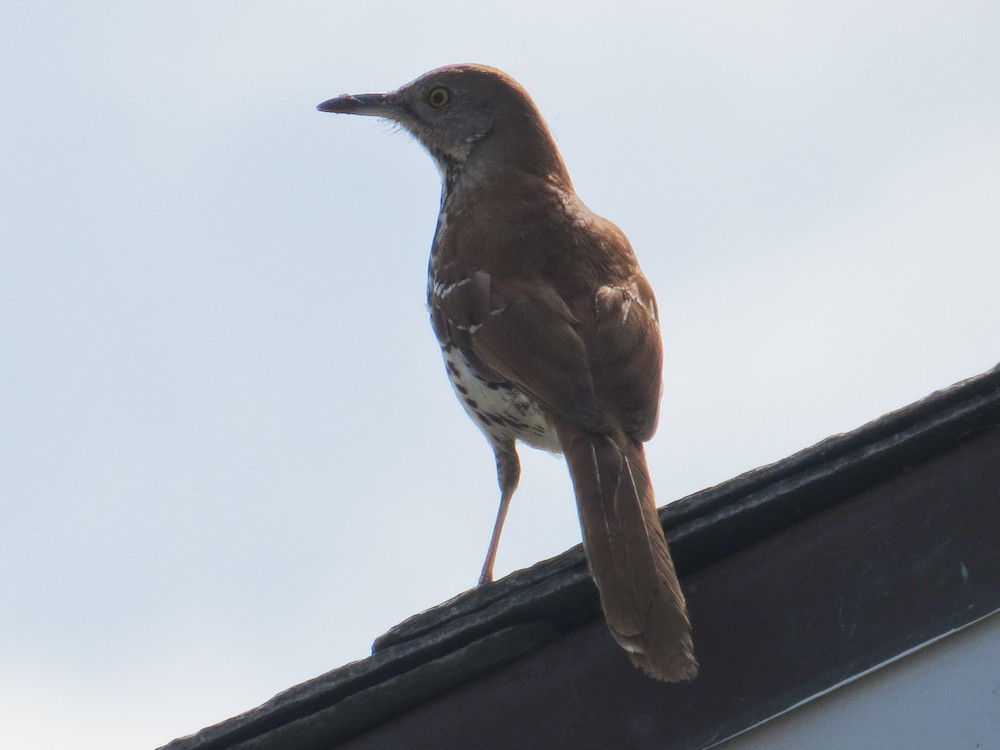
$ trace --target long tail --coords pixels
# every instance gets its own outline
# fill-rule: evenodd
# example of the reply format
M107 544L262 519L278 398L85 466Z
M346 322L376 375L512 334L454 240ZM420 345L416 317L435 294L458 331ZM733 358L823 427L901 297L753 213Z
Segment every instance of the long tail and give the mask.
M585 549L591 572L599 591L606 622L613 636L629 655L633 663L652 677L668 681L692 679L697 671L685 602L659 520L642 445L619 431L612 435L589 433L573 425L561 424L558 431L575 489Z

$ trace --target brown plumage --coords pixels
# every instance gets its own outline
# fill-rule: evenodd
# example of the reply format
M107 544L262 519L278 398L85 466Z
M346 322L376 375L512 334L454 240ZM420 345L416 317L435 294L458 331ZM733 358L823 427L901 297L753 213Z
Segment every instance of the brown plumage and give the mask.
M525 90L502 72L476 64L437 69L389 94L346 95L320 104L321 111L380 116L397 122L415 136L435 159L442 173L442 204L429 265L428 300L433 325L457 396L494 448L501 491L500 508L480 582L489 582L506 511L520 476L515 440L565 455L575 489L586 553L610 631L636 664L658 680L691 679L697 672L685 604L659 521L642 445L656 430L661 383L662 354L655 298L623 233L613 224L591 212L577 196L546 125Z

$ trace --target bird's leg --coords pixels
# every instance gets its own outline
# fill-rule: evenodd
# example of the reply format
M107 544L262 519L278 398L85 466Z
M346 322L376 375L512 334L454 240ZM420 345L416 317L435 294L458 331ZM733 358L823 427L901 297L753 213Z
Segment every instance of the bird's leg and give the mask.
M518 484L520 471L519 461L513 441L506 445L493 445L496 461L498 481L501 491L501 497L497 515L486 557L479 580L479 585L491 582L493 578L493 569L503 526L511 500Z

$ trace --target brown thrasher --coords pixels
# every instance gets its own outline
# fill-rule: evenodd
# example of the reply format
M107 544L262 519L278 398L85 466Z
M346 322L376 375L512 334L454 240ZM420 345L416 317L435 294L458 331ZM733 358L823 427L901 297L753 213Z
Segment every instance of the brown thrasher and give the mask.
M501 494L499 511L479 583L489 582L504 519L520 473L515 441L565 455L575 490L587 559L610 631L635 664L659 680L690 680L697 672L685 603L658 516L642 445L656 430L661 389L662 350L655 298L625 235L612 223L592 213L577 196L547 126L524 88L500 70L478 65L454 65L434 70L388 94L344 95L318 105L320 111L382 117L407 129L434 157L443 180L441 207L429 263L428 300L432 321L456 395L494 449Z

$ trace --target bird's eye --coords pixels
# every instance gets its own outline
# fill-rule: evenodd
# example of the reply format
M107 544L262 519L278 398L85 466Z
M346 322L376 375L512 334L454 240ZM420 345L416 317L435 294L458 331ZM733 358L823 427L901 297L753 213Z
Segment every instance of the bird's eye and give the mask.
M428 94L427 101L432 108L440 108L444 106L450 101L451 93L449 89L440 86L432 89Z

